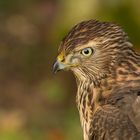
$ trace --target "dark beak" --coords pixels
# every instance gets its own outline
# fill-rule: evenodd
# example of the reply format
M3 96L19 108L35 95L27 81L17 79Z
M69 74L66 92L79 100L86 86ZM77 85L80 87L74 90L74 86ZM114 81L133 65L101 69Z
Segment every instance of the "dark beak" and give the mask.
M60 62L57 60L56 60L53 66L53 73L56 73L61 70L66 68L67 67L64 63Z
M53 73L55 73L59 71L59 65L58 61L55 61L53 65Z

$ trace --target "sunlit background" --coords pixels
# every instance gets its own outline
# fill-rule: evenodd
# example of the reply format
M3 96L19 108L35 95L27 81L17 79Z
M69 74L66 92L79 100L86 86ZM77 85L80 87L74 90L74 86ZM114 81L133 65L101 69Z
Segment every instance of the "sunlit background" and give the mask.
M52 65L57 53L58 46L62 38L69 30L72 26L81 21L91 19L96 19L104 21L112 21L121 25L128 34L137 51L140 44L140 0L0 0L0 140L82 140L82 133L80 125L78 112L76 108L75 100L76 90L76 84L73 75L69 72L61 72L56 75L52 75Z

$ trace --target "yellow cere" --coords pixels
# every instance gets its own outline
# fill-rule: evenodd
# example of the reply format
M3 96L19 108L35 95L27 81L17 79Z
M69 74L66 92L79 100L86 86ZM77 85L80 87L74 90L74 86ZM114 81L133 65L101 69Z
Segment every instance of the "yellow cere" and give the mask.
M60 63L64 58L64 52L63 51L58 55L57 59Z

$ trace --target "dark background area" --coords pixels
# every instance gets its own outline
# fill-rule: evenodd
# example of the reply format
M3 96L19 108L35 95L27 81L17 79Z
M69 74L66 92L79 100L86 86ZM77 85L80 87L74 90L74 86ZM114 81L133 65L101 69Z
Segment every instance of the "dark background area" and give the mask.
M56 75L52 74L52 66L56 56L58 47L61 40L70 29L74 25L81 21L91 19L96 19L104 21L112 21L121 25L128 34L132 43L134 44L135 49L139 50L140 42L140 0L68 0L15 0L0 0L0 140L74 140L78 140L82 139L82 133L80 125L78 112L76 108L75 100L76 90L76 84L73 75L69 72L61 72Z

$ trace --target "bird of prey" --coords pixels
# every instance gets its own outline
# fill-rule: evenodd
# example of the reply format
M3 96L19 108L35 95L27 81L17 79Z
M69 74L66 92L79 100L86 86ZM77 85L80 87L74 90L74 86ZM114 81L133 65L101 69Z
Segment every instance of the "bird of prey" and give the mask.
M127 35L120 26L110 22L103 22L95 20L90 20L88 21L84 21L74 26L70 31L64 38L61 43L59 47L57 59L54 64L53 68L54 72L61 70L71 70L74 74L76 78L78 88L76 98L77 107L79 111L84 140L140 140L140 55L132 49L132 45L133 46L129 40Z

